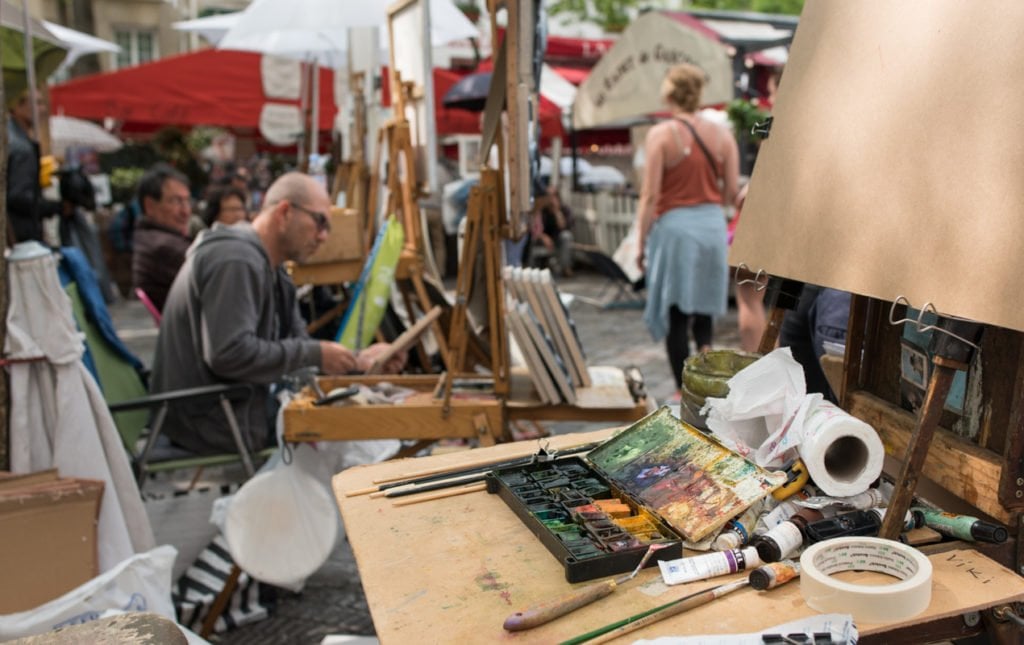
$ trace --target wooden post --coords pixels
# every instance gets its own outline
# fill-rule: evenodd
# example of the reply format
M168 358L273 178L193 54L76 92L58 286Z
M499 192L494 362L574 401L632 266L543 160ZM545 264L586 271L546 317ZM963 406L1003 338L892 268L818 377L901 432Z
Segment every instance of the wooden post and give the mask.
M0 118L0 250L6 249L8 245L7 233L9 225L6 203L7 185L8 143L7 124L6 110ZM8 417L9 406L7 370L0 369L0 470L9 469L9 440ZM6 337L6 321L8 306L8 283L6 258L0 252L0 351L5 347ZM6 105L6 100L1 82L0 85L0 105ZM0 67L3 63L2 49L0 49Z
M917 487L917 483L931 444L932 438L940 422L946 399L957 370L967 370L983 328L981 324L965 320L940 317L938 324L934 327L930 350L934 355L932 359L933 371L918 418L910 438L906 456L903 463L879 533L880 537L895 540L901 533L905 514L908 510Z

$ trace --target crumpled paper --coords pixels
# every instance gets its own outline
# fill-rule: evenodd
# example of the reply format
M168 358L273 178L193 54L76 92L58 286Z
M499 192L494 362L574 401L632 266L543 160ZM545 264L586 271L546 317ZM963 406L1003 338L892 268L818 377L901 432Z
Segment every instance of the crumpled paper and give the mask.
M805 411L807 399L806 384L802 367L793 357L790 348L776 349L737 373L728 381L729 393L725 398L708 397L700 413L707 415L707 427L720 439L741 454L751 458L761 467L780 467L783 462L783 454L798 443L799 439L789 432L790 428L802 428L800 412Z

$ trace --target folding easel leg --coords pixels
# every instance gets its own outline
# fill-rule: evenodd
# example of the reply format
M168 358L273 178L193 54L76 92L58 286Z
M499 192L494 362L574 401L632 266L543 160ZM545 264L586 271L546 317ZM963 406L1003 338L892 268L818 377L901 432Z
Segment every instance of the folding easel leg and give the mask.
M233 565L230 573L221 590L217 595L209 611L204 619L202 626L199 633L200 637L206 639L212 634L217 620L226 608L231 597L238 584L238 580L241 574L241 570L237 565Z
M247 477L251 477L255 474L255 470L252 458L244 441L230 401L223 394L220 398L220 404L225 413L229 427L233 437L245 470Z

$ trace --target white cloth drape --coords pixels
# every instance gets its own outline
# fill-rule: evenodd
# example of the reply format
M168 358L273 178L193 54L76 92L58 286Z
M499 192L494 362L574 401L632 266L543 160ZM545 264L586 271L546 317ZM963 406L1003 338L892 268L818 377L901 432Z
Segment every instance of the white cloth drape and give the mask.
M102 480L105 484L99 519L98 542L100 571L105 571L129 557L153 548L154 539L126 453L99 387L81 360L84 349L82 334L75 327L70 300L59 284L55 256L48 254L41 257L10 262L8 266L10 303L5 354L11 359L45 356L45 361L10 365L10 431L11 465L14 472L23 473L56 467L62 476Z

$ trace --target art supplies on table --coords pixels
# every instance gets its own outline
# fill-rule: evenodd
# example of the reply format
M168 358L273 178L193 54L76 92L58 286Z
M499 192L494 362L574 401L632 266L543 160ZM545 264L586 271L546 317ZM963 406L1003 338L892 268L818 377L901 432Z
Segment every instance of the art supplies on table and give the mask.
M650 544L673 544L655 554L653 561L681 558L681 540L696 542L710 537L785 481L786 474L767 472L705 434L675 418L666 407L641 420L591 451L585 458L558 459L549 463L495 470L486 478L488 491L499 495L562 564L569 583L626 573L636 566Z

